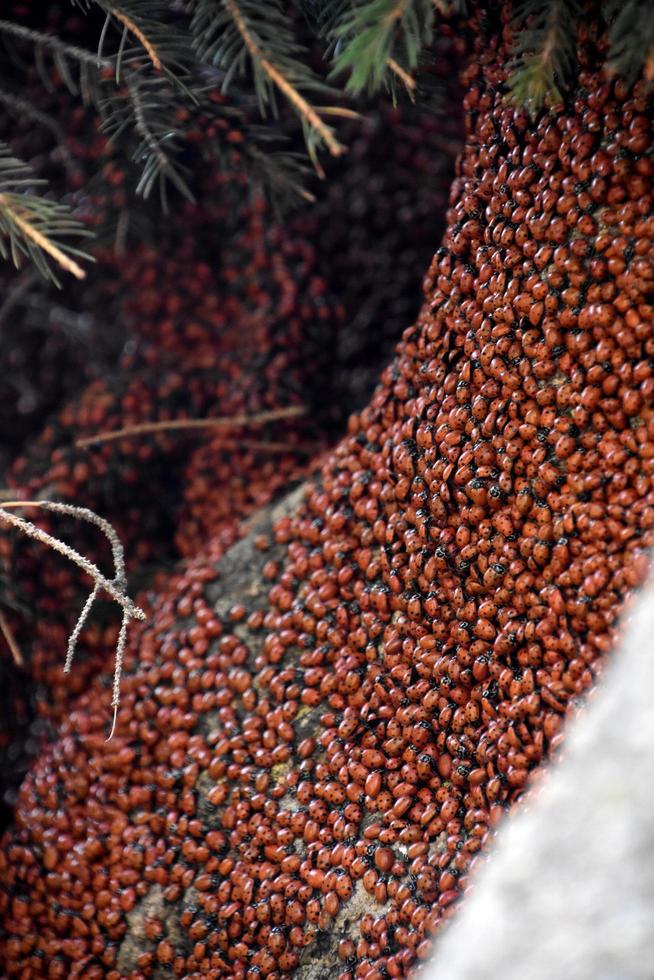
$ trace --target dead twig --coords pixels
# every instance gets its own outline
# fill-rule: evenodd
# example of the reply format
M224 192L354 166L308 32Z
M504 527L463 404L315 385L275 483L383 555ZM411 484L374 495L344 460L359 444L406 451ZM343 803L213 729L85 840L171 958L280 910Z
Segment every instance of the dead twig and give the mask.
M305 410L299 406L290 406L282 409L266 411L252 415L237 415L229 417L221 417L198 419L178 419L140 423L115 430L103 432L76 440L75 445L78 449L127 438L164 432L211 428L234 428L263 425L271 421L276 421L303 415Z
M95 582L69 638L64 672L68 673L72 666L77 641L95 600L100 592L104 591L122 607L122 620L116 647L112 696L113 722L108 739L112 737L115 729L120 698L120 680L128 626L132 619L145 620L145 613L127 595L123 547L115 530L110 523L87 508L51 501L32 500L28 501L9 500L0 502L0 522L15 528L26 536L43 544L67 558L83 570ZM12 509L37 508L70 516L94 525L100 529L109 542L112 552L114 567L114 578L109 580L96 565L62 541L30 522L12 513ZM11 648L10 642L0 620L0 629ZM11 650L15 660L17 655Z

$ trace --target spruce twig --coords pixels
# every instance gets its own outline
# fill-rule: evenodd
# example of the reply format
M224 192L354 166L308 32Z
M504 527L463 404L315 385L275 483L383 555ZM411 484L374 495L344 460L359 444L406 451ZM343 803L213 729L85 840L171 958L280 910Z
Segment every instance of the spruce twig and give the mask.
M52 80L48 71L44 54L49 55L63 84L72 95L80 95L85 106L97 102L100 72L111 71L113 66L110 60L102 59L94 52L66 42L54 35L41 32L0 18L0 35L29 46L34 50L34 62L44 87L49 90L53 89ZM76 71L74 76L70 65L76 65Z
M122 0L109 4L101 0L90 0L106 11L109 22L120 13L119 23L124 32L116 55L108 56L102 52L106 30L102 32L97 53L63 41L59 38L6 20L0 20L0 34L33 47L36 62L44 86L52 88L44 56L48 54L64 85L74 95L81 94L84 104L96 106L103 119L102 129L114 140L125 135L136 134L140 139L132 158L141 165L142 175L136 191L146 198L157 181L160 185L162 204L166 204L165 185L168 180L189 200L193 199L184 177L184 169L175 158L180 151L174 117L181 97L185 106L196 102L195 96L184 83L185 65L191 61L191 48L187 38L167 25L139 16L138 11L144 7L144 0ZM126 20L138 31L139 47L135 50L125 50ZM160 70L148 74L142 62L144 49L150 60L153 55ZM79 0L79 6L88 10L87 0ZM126 85L119 89L122 76Z
M304 51L288 25L288 13L278 0L262 4L257 0L220 0L219 4L208 0L195 0L192 28L197 55L224 70L223 90L228 89L235 74L243 75L249 66L253 74L255 91L261 114L269 109L276 115L276 93L281 94L298 115L302 123L309 152L314 161L316 146L324 145L333 156L339 156L346 150L320 115L322 109L313 105L303 93L311 91L326 94L331 91L303 60Z
M194 197L184 178L181 167L173 162L170 153L163 147L169 147L177 151L174 132L171 132L167 111L161 112L161 106L156 98L144 98L139 81L134 77L128 81L129 102L132 118L129 113L122 120L118 117L108 120L104 127L105 131L117 134L131 123L142 140L134 154L134 159L143 160L142 173L136 189L137 193L147 199L155 182L159 182L162 207L165 211L167 207L166 188L166 179L175 186L186 199L193 203Z
M52 258L63 269L79 279L85 278L86 272L58 246L37 226L38 212L32 205L31 201L26 202L14 195L0 193L0 226L11 237L18 240L22 235L25 240L26 251L30 252L35 248L40 249Z
M4 259L10 255L17 269L21 264L21 256L30 258L44 277L60 285L48 259L80 280L85 277L85 272L72 256L80 257L90 260L89 256L61 240L66 237L73 236L81 237L89 236L90 232L76 219L68 206L29 192L44 185L44 181L37 179L27 165L13 156L8 146L0 141L0 254Z
M521 0L516 5L512 24L515 32L515 37L509 82L510 100L516 105L524 106L533 114L545 106L551 106L563 101L566 89L571 79L576 59L577 30L580 13L579 0Z
M57 145L62 156L65 167L71 169L72 160L70 152L66 144L66 137L62 128L56 120L50 115L37 109L30 101L14 92L0 89L0 102L10 113L18 118L26 118L31 119L39 126L49 131Z
M604 0L603 13L608 25L609 51L609 59L608 66L610 74L623 77L628 84L633 83L642 70L644 79L649 83L654 82L654 9L651 3L637 0Z
M117 52L112 58L117 70L118 81L123 61L127 62L130 68L136 69L142 51L146 54L155 71L165 73L172 78L180 68L183 75L192 60L190 37L186 30L178 28L166 15L166 5L159 0L72 0L87 13L91 6L96 6L105 13L105 23L101 32L98 45L98 58L105 59L105 43L110 34L109 29L114 20L121 35ZM135 40L136 48L127 47L128 36Z
M341 5L325 30L335 45L333 74L348 73L345 89L354 95L366 93L373 95L384 87L393 89L393 77L398 77L410 94L416 86L411 74L418 66L421 54L432 39L436 7L432 0L366 0L350 5Z

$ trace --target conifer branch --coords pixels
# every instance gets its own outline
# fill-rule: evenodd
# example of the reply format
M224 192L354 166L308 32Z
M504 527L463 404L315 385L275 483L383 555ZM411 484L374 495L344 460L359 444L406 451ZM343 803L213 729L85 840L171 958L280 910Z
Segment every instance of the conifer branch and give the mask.
M275 134L268 127L259 124L245 127L243 151L251 171L253 189L262 188L275 205L280 201L299 197L311 203L315 202L316 197L302 185L310 171L302 154L279 147Z
M418 67L420 56L432 39L436 7L432 0L365 0L351 5L345 5L338 10L328 29L328 35L336 45L332 74L349 73L345 90L357 96L365 92L374 96L382 87L391 88L393 76L398 76L410 93L416 85L410 74ZM407 78L415 84L407 83Z
M654 81L654 8L651 3L638 0L604 0L603 14L608 26L609 52L609 61L608 65L610 74L622 76L628 84L632 84L641 72L645 80L650 83Z
M525 106L533 114L545 106L551 106L564 100L566 88L571 79L575 63L577 32L580 10L579 0L521 0L516 5L512 24L515 34L509 82L510 99L514 104Z
M91 233L76 219L68 206L28 192L45 183L36 178L26 164L12 156L8 146L0 141L0 255L4 258L11 257L16 267L21 265L21 256L30 258L44 276L59 286L59 282L47 258L51 259L58 267L80 279L85 278L85 272L72 256L88 258L85 254L60 240L72 236L82 237Z
M339 156L344 152L344 148L335 137L332 130L322 121L316 110L299 92L276 66L265 57L260 57L260 63L262 69L285 96L298 112L308 126L313 128L326 145L333 156ZM229 5L233 5L234 0L225 0Z
M6 20L0 20L0 34L28 44L34 48L38 56L34 59L45 87L51 88L51 82L46 72L42 53L47 51L50 55L62 81L71 93L76 95L79 91L87 105L95 99L97 92L96 88L98 72L102 69L112 69L111 61L100 58L97 53L63 41L55 35L46 34ZM79 77L77 81L73 78L70 68L70 61L78 65Z
M137 193L147 199L155 183L159 183L162 208L167 210L166 180L173 184L186 199L193 203L194 197L186 181L184 169L171 156L167 149L179 152L175 131L171 129L169 115L164 93L154 94L159 85L155 78L149 85L132 76L127 83L129 99L126 105L127 110L122 117L117 113L108 117L103 129L115 137L131 125L142 139L133 154L134 159L142 162L142 172L136 188ZM110 111L112 106L107 102L107 106Z
M268 108L277 113L275 93L281 94L299 116L303 126L310 155L314 155L316 145L324 145L334 157L341 155L345 149L319 114L321 109L312 104L303 93L309 91L326 94L331 91L301 58L306 54L288 26L286 12L278 0L262 4L256 0L195 0L192 24L195 46L199 56L225 71L223 89L227 90L235 74L243 75L248 67L252 70L259 109L264 115Z
M172 97L172 90L183 99L186 106L196 100L184 81L184 64L191 61L191 47L184 35L155 20L139 17L139 10L152 7L148 0L116 0L111 4L103 0L80 0L79 5L86 10L92 1L106 11L109 18L120 13L119 21L125 30L125 18L138 32L139 48L125 52L123 39L115 55L107 57L103 52L104 30L101 36L97 53L65 42L55 36L30 29L8 21L0 20L0 33L31 46L35 49L35 61L44 85L51 88L43 53L49 54L62 81L73 96L81 93L84 104L94 104L103 118L102 129L114 140L135 134L139 139L132 158L142 166L141 177L137 185L137 193L144 197L149 195L155 184L159 183L162 205L166 206L166 182L170 182L189 200L194 200L185 179L184 169L175 158L180 153L173 116L180 100ZM143 49L151 57L154 52L160 71L154 75L145 73L142 61ZM117 88L122 74L125 80L125 89ZM75 74L71 65L78 66Z

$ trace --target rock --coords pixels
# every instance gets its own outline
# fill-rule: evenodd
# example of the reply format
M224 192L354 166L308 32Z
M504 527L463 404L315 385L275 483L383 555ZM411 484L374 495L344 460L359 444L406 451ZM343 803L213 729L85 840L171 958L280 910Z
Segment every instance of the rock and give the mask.
M497 841L451 928L444 935L423 980L462 980L488 978L531 980L639 980L651 977L654 958L654 864L651 859L654 848L654 714L651 701L654 688L654 579L642 592L624 640L590 704L569 729L564 755L499 833Z

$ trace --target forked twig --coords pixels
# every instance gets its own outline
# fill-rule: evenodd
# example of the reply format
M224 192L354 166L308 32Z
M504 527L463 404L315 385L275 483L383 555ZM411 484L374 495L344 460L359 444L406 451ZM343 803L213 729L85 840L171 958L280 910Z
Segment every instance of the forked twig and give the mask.
M122 607L122 620L116 647L112 697L114 713L109 740L115 731L120 697L120 679L129 622L133 619L144 620L147 615L127 596L123 547L115 530L110 523L87 508L51 501L32 500L28 501L11 500L0 502L0 520L66 557L80 568L93 579L94 584L69 638L64 672L68 673L71 669L77 641L94 602L100 592L104 591ZM109 542L112 552L115 573L113 579L107 579L96 565L69 546L32 523L12 513L12 509L20 509L33 507L67 515L94 525L101 530ZM0 619L0 629L12 648Z

